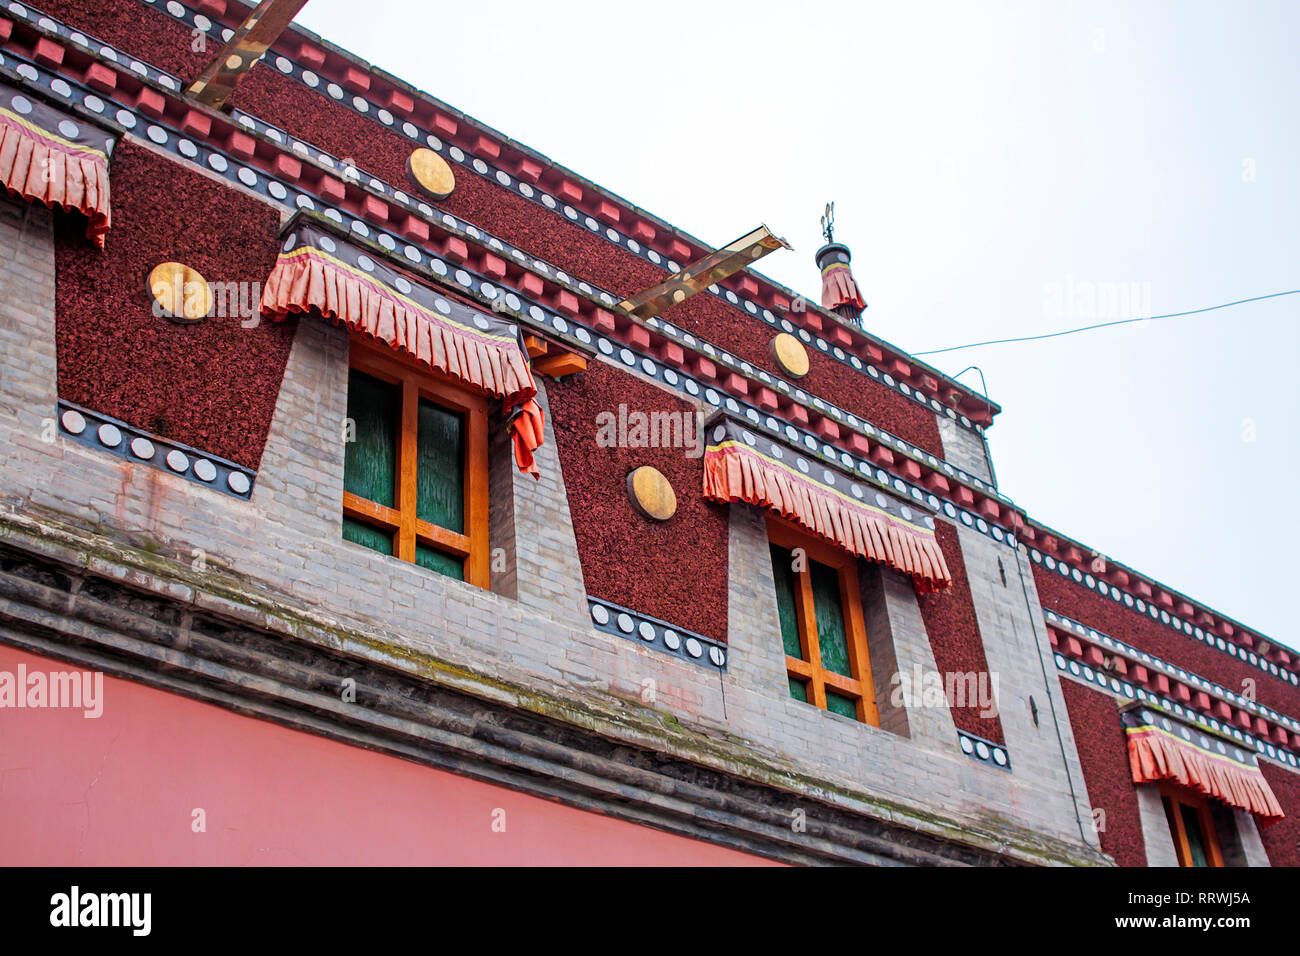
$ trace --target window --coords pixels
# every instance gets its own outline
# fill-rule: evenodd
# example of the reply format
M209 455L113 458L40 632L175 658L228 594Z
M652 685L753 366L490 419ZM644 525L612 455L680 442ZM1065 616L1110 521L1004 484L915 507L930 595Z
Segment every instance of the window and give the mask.
M393 354L354 340L348 386L347 415L350 425L345 447L342 538L486 589L489 583L488 537L486 399Z
M1160 791L1166 815L1172 834L1180 867L1223 867L1223 863L1211 809L1206 799L1184 788L1162 783Z
M813 539L784 522L768 518L768 532L790 693L793 698L875 726L879 724L860 597L856 558Z

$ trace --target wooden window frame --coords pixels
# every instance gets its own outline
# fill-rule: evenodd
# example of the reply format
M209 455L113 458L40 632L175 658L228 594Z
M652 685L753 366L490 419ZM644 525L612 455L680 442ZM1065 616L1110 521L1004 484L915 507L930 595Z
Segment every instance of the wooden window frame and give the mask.
M854 556L812 537L781 519L770 516L766 519L769 542L787 550L802 549L808 560L828 566L837 572L852 677L846 677L822 667L817 629L810 567L804 571L792 571L795 581L795 601L800 643L804 659L785 656L788 677L800 680L808 689L808 703L827 711L826 689L857 700L857 720L878 728L879 720L861 597L858 564Z
M487 590L490 577L489 542L487 399L457 382L391 352L355 338L350 341L349 368L399 387L399 420L397 429L395 506L391 508L344 491L342 504L343 516L394 534L393 556L414 565L418 543L464 559L464 581ZM463 415L465 428L464 499L463 534L417 518L417 446L419 401L423 398Z
M1186 806L1195 812L1201 828L1207 860L1209 867L1220 867L1224 866L1212 812L1208 799L1182 786L1163 781L1157 786L1163 802L1168 800L1166 814L1171 826L1179 867L1193 867L1190 846L1182 816L1181 807Z

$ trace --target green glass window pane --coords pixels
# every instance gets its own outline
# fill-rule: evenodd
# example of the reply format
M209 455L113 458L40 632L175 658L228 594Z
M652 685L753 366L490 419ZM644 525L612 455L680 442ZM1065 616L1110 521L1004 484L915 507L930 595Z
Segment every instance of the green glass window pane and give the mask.
M808 702L806 683L795 678L791 677L789 680L789 688L792 698L804 702Z
M796 578L793 568L793 557L790 550L771 544L770 549L782 636L785 652L788 656L804 659L799 636L797 609L795 596Z
M459 533L464 530L464 429L461 415L422 399L419 403L417 445L417 515L420 519Z
M391 533L378 530L369 526L345 517L342 523L342 535L343 539L363 546L387 555L393 555L393 539Z
M1199 814L1194 808L1183 804L1179 804L1191 859L1194 867L1208 867L1209 863L1206 852L1204 839L1200 824Z
M857 719L858 715L856 700L828 690L826 694L827 700L827 710L846 717Z
M819 645L822 665L825 669L844 676L852 677L838 571L816 562L809 562Z
M398 386L384 382L353 369L349 377L347 415L356 430L345 443L344 487L346 491L388 507L393 507L396 472L397 433L400 403L400 390Z
M417 544L415 559L415 563L425 568L459 580L464 580L463 559L456 558L432 548Z

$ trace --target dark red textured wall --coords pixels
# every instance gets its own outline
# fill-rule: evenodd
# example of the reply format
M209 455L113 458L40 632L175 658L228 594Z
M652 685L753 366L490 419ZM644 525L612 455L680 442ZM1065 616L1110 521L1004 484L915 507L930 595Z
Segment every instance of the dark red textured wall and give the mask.
M1120 723L1118 706L1112 697L1063 678L1061 684L1090 802L1094 810L1104 810L1104 819L1097 819L1102 847L1121 866L1147 866L1146 853L1135 786L1132 782L1125 736Z
M59 215L56 236L56 331L59 396L140 428L256 469L265 444L296 325L295 321L244 328L238 315L184 326L153 314L146 279L155 264L175 260L196 268L209 282L263 282L277 258L279 217L276 210L140 147L123 143L111 159L113 226L102 252L84 239L84 219Z
M1260 759L1259 764L1264 776L1282 808L1285 815L1283 819L1270 826L1258 828L1265 850L1272 866L1300 867L1300 775L1293 771L1280 767Z
M945 522L939 521L936 528L937 539L953 579L951 588L929 594L918 594L918 600L926 631L940 675L988 672L988 667L957 532ZM998 743L1005 743L999 717L983 717L978 706L953 707L952 712L955 724L960 729Z
M185 80L192 80L215 55L221 44L208 38L206 50L193 50L195 39L190 29L160 10L136 0L41 0L37 9L106 43L140 58Z
M618 295L629 295L662 281L666 272L509 190L460 168L455 192L445 202L433 204L473 222L492 233ZM250 71L229 102L342 158L350 158L362 168L398 185L406 182L405 161L414 144L411 140L281 75L264 63ZM105 0L91 4L81 0L60 0L45 4L46 11L187 80L193 79L213 54L216 44L209 39L207 51L194 51L192 33L164 13L134 0ZM934 454L944 454L933 412L810 347L811 371L800 384L816 394ZM702 294L667 312L665 318L771 373L779 374L768 349L774 331L760 320ZM814 265L809 263L810 282L818 280Z
M596 360L585 371L548 387L550 409L586 587L592 597L603 598L718 640L726 641L728 602L728 509L703 498L703 457L691 458L680 448L600 448L596 442L598 414L608 411L617 415L620 402L630 410L693 413L694 407L665 391ZM651 521L635 510L628 496L626 478L639 465L653 465L672 483L678 502L676 515L666 522Z
M430 204L459 216L576 276L585 278L619 296L628 296L661 282L668 273L509 190L466 169L458 168L456 189L446 200ZM353 160L360 168L398 185L407 183L405 162L415 144L411 140L265 67L253 70L233 98L234 104L341 157ZM940 457L943 451L934 413L809 346L811 372L797 384ZM771 373L781 375L771 357L769 345L775 333L767 324L702 293L665 313L665 318ZM812 263L809 276L817 278Z
M1220 651L1107 597L1103 597L1057 572L1035 564L1033 572L1042 605L1098 630L1238 693L1243 693L1246 679L1254 680L1257 700L1287 715L1300 716L1300 690L1258 668Z

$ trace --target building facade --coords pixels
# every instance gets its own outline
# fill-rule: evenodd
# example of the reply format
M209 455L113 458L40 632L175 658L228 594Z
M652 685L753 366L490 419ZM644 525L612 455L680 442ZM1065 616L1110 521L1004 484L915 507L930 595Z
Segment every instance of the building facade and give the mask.
M746 268L782 243L761 229L718 251L294 24L260 36L245 4L223 0L69 2L0 9L0 290L0 728L0 805L9 821L0 862L65 864L448 863L1294 865L1300 836L1300 664L1286 647L1036 521L1000 495L985 440L999 407L866 331L846 252L822 250L822 296L810 300Z

